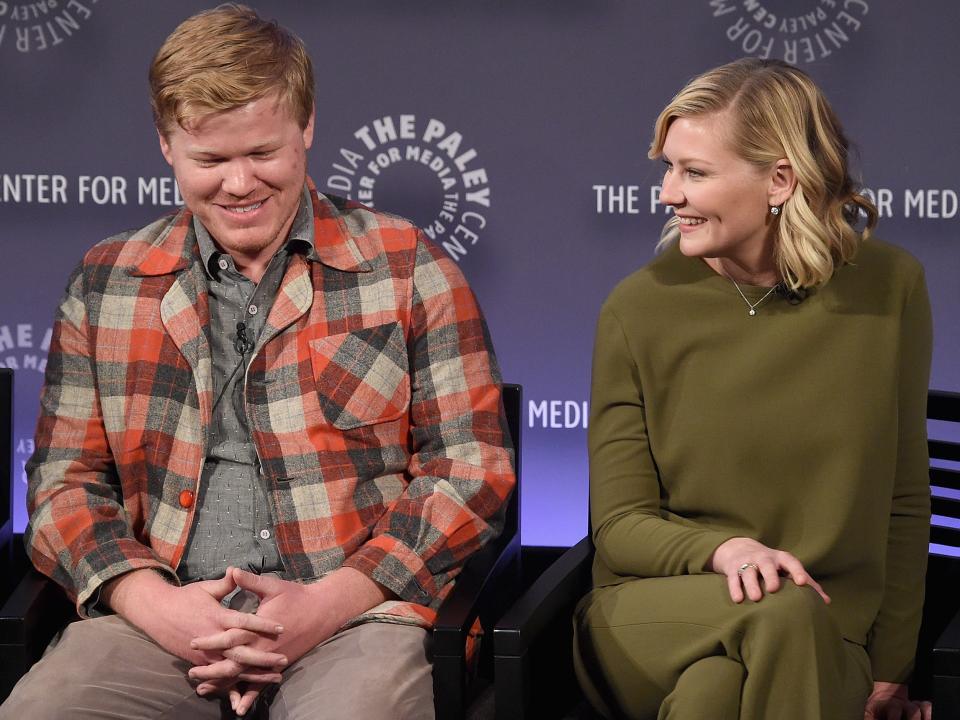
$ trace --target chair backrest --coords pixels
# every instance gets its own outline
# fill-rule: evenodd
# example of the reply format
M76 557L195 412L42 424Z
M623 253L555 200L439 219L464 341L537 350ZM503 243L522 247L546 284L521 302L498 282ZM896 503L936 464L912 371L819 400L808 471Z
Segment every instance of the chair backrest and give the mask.
M521 455L522 386L515 384L504 384L502 388L502 399L508 427L515 453L515 469L517 484L507 508L503 531L504 535L511 536L520 532L520 489Z
M13 455L12 451L13 399L13 370L6 368L0 368L0 489L0 548L6 549L11 539L13 531L12 503L13 481L12 463Z
M925 599L913 680L911 684L911 693L916 697L929 698L933 696L936 657L940 651L934 649L945 628L958 613L958 600L956 589L960 580L960 393L931 390L928 395L927 415L929 440L931 506L932 510L928 565L925 583Z
M928 443L931 463L930 473L932 513L931 524L930 555L960 559L960 393L941 391L930 391L928 398L928 418L930 439Z

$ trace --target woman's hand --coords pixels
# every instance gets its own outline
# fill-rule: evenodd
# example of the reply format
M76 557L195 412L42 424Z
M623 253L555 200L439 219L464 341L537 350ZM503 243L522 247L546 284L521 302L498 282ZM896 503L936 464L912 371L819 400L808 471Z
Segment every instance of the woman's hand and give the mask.
M932 720L932 707L930 702L916 702L909 700L907 685L879 681L874 683L874 689L867 701L864 713L864 720Z
M781 587L781 574L791 578L796 585L810 585L829 605L830 599L819 584L808 574L799 560L788 552L772 549L750 538L737 537L729 540L717 547L707 565L707 569L726 576L731 599L736 603L742 602L745 596L755 602L761 600L765 592L776 593Z

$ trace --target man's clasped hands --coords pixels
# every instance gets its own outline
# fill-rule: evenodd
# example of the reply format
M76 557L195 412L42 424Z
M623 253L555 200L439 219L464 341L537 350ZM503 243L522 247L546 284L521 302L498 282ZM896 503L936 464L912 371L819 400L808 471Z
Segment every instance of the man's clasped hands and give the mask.
M267 683L281 683L283 670L319 644L331 637L345 622L386 599L381 587L353 568L342 567L311 584L303 584L284 580L272 575L260 575L229 567L222 579L195 582L181 586L171 584L153 570L142 569L127 574L107 586L105 600L115 612L140 629L168 651L192 664L188 676L197 683L198 695L226 694L236 714L245 715ZM259 605L255 613L232 610L220 602L238 587L259 597Z

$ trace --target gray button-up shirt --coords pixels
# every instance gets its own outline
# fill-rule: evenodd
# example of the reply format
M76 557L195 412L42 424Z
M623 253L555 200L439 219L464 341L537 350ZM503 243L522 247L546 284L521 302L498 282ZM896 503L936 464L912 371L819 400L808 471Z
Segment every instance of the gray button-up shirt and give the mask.
M210 322L208 328L208 340L211 348L214 401L205 462L202 473L195 518L186 550L176 574L184 581L220 578L229 565L258 572L284 572L274 537L273 520L261 479L259 463L248 425L244 403L245 372L285 272L291 253L313 254L313 217L309 194L305 191L286 243L273 257L258 285L239 273L230 254L219 251L210 235L195 215L193 221L202 260L208 276Z

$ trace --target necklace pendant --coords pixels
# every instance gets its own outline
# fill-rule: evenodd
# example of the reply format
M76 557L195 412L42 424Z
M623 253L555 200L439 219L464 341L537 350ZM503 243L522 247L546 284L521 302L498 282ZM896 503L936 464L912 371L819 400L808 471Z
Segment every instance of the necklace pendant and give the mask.
M756 310L752 308L749 311L749 315L752 316L756 315Z

